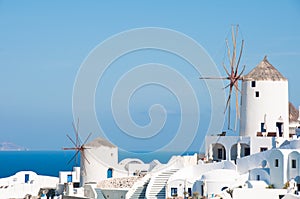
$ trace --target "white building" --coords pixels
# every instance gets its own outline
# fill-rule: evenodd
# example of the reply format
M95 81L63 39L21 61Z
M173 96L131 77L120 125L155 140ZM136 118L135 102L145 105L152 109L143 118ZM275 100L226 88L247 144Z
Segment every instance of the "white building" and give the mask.
M240 109L241 116L240 121L240 127L239 136L225 136L225 134L220 134L217 136L207 136L205 141L206 145L206 155L207 159L216 161L227 160L236 160L242 157L264 151L277 147L285 140L290 138L289 127L289 112L288 89L288 81L275 67L271 65L265 57L253 70L243 77L241 93L242 93Z
M296 135L300 136L299 123L299 113L293 109L293 114L288 99L288 80L267 61L266 56L250 73L244 76L242 82L242 91L240 127L239 136L229 136L224 133L214 136L206 136L205 161L197 160L197 156L173 156L167 164L160 164L157 160L147 164L138 159L125 159L118 163L118 148L106 141L99 138L85 145L81 160L82 177L84 185L84 196L91 198L123 198L127 199L144 198L151 199L182 198L203 196L207 198L239 199L262 198L270 199L279 198L300 198L294 194L300 190L300 138L298 140Z
M0 179L0 198L2 199L13 198L23 198L27 195L38 196L39 192L42 188L48 188L56 189L56 185L58 184L59 180L57 177L53 177L38 175L34 172L30 171L21 171L12 176L5 178Z
M149 163L145 163L139 159L133 158L127 158L118 163L118 148L109 142L101 138L96 138L96 139L84 145L85 150L81 152L81 184L83 185L86 183L95 183L111 178L120 178L134 176L148 173L148 172L153 170L162 164L155 160Z
M241 107L240 130L240 136L247 136L252 137L265 135L266 136L289 138L289 117L288 85L288 80L273 66L269 63L266 57L254 69L244 76L242 83L241 98Z

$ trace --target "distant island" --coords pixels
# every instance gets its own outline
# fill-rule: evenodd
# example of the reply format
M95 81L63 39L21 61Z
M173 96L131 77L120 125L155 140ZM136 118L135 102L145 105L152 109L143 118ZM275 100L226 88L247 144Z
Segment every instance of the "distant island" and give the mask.
M9 142L4 142L0 143L0 151L21 151L28 150L27 148L20 146L17 145L13 143Z

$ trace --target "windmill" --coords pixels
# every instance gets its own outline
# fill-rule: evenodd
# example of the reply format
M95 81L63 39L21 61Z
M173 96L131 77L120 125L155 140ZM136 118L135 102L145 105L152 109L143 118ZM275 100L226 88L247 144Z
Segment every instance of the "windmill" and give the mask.
M232 26L231 30L232 48L229 47L229 43L228 39L225 40L226 44L227 51L227 55L229 62L229 71L227 68L225 63L223 61L222 65L225 71L227 76L223 77L200 77L200 79L212 79L229 80L229 84L225 86L224 90L225 89L229 87L229 91L225 109L224 112L228 111L228 129L232 129L230 127L231 121L230 123L231 115L230 116L231 110L230 105L232 92L235 91L235 95L236 99L235 100L236 116L235 125L234 129L236 129L236 124L238 119L240 115L239 111L238 94L240 91L238 85L238 81L243 79L242 75L245 69L245 64L243 67L240 73L239 70L239 66L241 59L242 54L244 45L244 40L241 41L241 45L239 49L239 52L237 52L237 42L238 30L239 26L237 24L236 27Z
M74 159L75 161L75 166L78 166L79 160L79 152L81 156L81 158L84 158L90 165L90 163L84 154L84 150L88 149L90 148L86 148L85 145L88 140L92 134L93 133L90 133L83 143L81 140L79 136L79 119L77 120L77 124L76 127L74 122L72 122L73 129L75 134L75 141L67 134L68 139L71 141L74 146L75 147L63 148L63 150L71 150L76 151L76 152L73 157L69 160L67 164L70 164ZM81 168L83 169L83 172L85 172L85 168Z

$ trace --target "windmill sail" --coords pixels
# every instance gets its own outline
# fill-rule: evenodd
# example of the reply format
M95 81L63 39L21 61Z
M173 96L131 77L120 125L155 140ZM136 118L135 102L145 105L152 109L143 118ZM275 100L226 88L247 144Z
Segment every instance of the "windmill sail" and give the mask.
M240 73L239 71L239 67L243 51L244 45L244 40L241 41L241 45L238 52L237 45L237 37L239 32L238 31L239 26L238 25L234 26L236 27L232 26L231 32L231 36L232 48L230 48L229 42L227 38L226 41L227 57L229 61L229 69L227 68L225 63L223 61L222 65L224 69L227 76L223 77L200 77L200 79L206 79L225 80L229 80L229 84L225 86L225 88L229 88L228 98L227 99L225 108L224 112L225 114L227 110L228 118L228 129L232 129L231 126L231 104L232 94L234 90L235 92L235 108L236 114L234 126L234 130L236 129L237 121L240 116L239 109L239 105L238 94L240 91L238 83L239 80L242 80L242 75L245 69L245 64L243 67Z
M74 140L67 134L68 139L69 139L74 146L72 147L67 148L63 148L63 150L71 150L76 151L73 157L69 160L67 164L69 164L73 161L75 161L75 166L79 166L79 156L84 159L90 164L89 160L88 160L84 154L84 151L90 148L85 147L86 142L87 142L92 134L91 132L86 139L82 142L79 135L79 119L78 119L76 127L74 122L72 122L73 129L75 134L75 140ZM82 168L83 172L84 174L85 172L85 168Z

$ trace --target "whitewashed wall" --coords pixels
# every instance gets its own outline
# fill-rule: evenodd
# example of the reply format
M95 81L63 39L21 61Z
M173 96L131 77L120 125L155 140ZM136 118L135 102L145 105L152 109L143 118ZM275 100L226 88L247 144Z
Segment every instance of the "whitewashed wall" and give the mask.
M242 84L241 116L240 123L240 136L256 136L257 132L261 132L261 123L266 120L267 126L266 127L267 132L276 132L276 122L283 122L284 137L288 138L289 129L288 106L288 81L256 81L256 87L251 87L251 81L243 81ZM259 93L259 97L254 96L256 91L260 92ZM282 120L279 119L281 116Z

